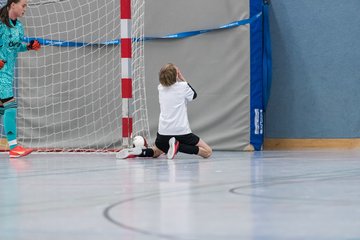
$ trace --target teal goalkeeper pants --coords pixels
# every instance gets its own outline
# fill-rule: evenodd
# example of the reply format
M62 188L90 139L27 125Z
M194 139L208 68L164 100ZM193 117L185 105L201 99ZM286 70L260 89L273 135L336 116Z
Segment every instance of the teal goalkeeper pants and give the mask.
M10 149L13 149L17 144L16 138L17 134L16 122L17 110L17 104L14 100L14 102L10 102L5 104L4 103L2 107L0 107L0 115L2 115L3 119L4 129L7 139Z

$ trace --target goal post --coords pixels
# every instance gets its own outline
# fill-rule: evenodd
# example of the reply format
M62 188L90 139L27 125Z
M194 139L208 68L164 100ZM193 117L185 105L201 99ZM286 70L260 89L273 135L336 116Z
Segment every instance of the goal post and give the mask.
M123 147L128 147L132 145L132 137L139 135L144 137L150 142L151 139L149 129L146 101L145 78L144 40L144 24L145 0L120 0L121 37L121 65L122 107L122 133Z
M44 151L116 151L122 147L131 144L130 136L141 135L150 140L146 101L144 67L144 44L142 40L144 32L144 0L129 0L132 20L128 26L131 49L131 59L128 63L129 75L132 80L130 84L124 80L124 71L122 59L122 51L124 42L120 40L124 29L119 16L123 0L79 0L75 1L63 0L30 0L28 4L27 13L19 20L23 23L26 37L37 39L44 45L40 51L32 51L19 54L18 61L15 71L15 94L18 104L18 114L17 118L18 132L18 142L22 145ZM127 89L131 89L131 97L124 102L124 93L129 94ZM130 120L124 125L124 115ZM5 138L2 132L0 138Z

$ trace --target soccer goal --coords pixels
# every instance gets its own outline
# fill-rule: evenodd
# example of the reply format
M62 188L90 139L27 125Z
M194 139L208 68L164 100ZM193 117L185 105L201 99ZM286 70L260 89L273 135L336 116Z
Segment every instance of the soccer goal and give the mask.
M144 0L127 0L131 5L131 15L127 27L131 44L132 54L127 66L130 82L123 86L124 82L124 65L121 54L122 49L120 41L123 28L120 17L122 0L30 0L28 4L27 12L21 20L25 29L26 40L37 39L42 43L42 50L35 52L20 53L16 70L16 97L18 104L18 141L26 147L30 147L43 151L113 151L131 143L131 136L142 135L150 141L146 104L144 66L144 47L142 39L144 32ZM131 91L129 96L128 92L130 87Z

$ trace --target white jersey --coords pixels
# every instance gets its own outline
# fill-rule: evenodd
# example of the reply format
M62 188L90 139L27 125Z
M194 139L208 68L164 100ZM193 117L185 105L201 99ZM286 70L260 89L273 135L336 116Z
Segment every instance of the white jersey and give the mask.
M188 119L187 108L187 103L193 100L196 96L195 92L187 82L177 82L169 87L165 87L159 84L158 89L159 93L160 113L159 120L158 133L162 135L182 135L191 133L191 131Z

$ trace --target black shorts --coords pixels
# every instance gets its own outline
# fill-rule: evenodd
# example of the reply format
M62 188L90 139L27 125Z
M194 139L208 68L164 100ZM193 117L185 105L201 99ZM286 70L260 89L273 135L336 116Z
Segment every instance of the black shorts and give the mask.
M166 154L169 148L169 142L170 138L174 137L182 144L190 145L195 146L199 143L200 139L198 136L192 133L187 134L183 135L162 135L158 133L157 132L157 137L155 141L155 144L157 148L158 148Z

